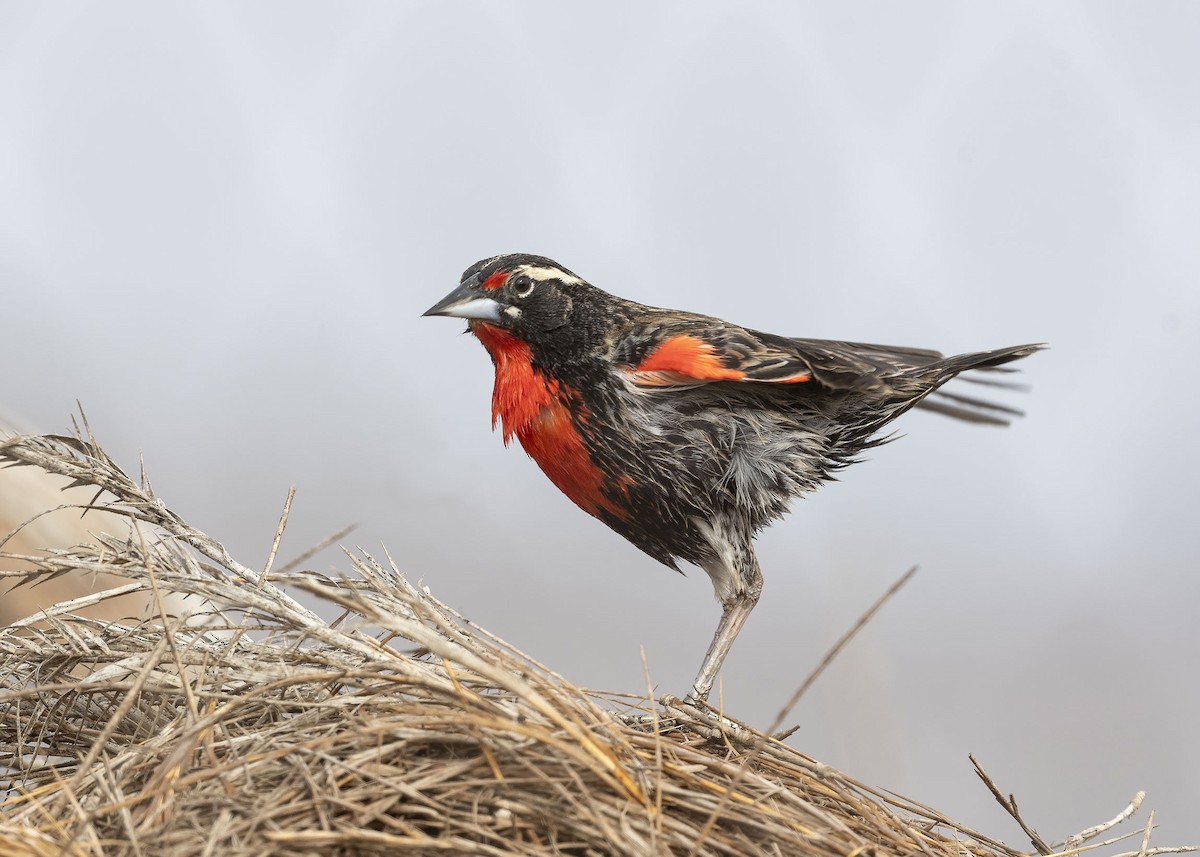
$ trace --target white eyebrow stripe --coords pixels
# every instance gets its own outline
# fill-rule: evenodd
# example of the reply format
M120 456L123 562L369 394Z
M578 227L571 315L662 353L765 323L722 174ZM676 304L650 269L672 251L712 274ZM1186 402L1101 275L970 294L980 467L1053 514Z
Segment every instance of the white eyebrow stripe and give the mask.
M528 275L536 281L542 281L552 279L556 279L566 284L582 284L583 280L557 268L525 265L515 269L515 273Z

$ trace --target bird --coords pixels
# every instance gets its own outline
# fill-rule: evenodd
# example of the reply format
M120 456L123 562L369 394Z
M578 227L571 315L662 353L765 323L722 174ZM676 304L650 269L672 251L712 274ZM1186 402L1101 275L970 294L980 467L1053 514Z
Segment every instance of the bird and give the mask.
M866 451L891 439L879 431L914 406L975 423L1006 425L1020 410L940 388L968 369L992 372L991 385L1015 386L996 379L996 373L1014 371L1006 365L1045 346L1030 344L947 357L935 350L781 336L743 327L711 316L644 305L603 291L548 257L511 252L484 259L465 269L456 288L422 314L463 319L491 357L495 373L491 404L493 430L499 424L506 447L514 437L554 485L574 503L660 563L679 571L679 560L700 567L710 579L723 612L687 699L706 701L730 649L760 597L764 580L752 545L755 534L787 512L790 500L815 490Z

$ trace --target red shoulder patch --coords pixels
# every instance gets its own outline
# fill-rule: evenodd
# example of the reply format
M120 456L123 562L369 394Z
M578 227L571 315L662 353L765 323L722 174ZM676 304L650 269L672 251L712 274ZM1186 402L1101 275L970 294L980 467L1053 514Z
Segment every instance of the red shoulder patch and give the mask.
M719 347L692 334L677 334L660 343L636 366L623 367L627 377L637 386L686 388L709 382L732 381L772 384L804 383L812 379L806 364L791 355L764 349L730 360L738 365L731 367L723 357L729 357Z
M696 337L687 334L673 336L660 344L633 369L637 373L661 373L657 377L663 378L666 383L673 383L667 379L673 375L702 381L741 380L745 378L745 372L725 367L712 345ZM657 376L647 374L647 380Z

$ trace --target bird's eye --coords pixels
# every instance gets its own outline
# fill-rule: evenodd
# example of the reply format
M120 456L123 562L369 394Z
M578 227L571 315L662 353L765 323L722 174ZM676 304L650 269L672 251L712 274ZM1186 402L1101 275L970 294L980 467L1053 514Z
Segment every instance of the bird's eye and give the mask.
M513 295L517 298L526 298L531 294L535 286L535 281L527 275L521 275L516 278L513 283Z

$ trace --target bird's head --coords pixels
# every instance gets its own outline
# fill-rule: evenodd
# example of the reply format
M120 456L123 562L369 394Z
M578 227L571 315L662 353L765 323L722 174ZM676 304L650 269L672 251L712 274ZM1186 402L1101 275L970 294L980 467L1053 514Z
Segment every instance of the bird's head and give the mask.
M551 348L569 341L579 342L603 315L600 308L608 296L554 261L545 257L527 254L505 254L477 262L464 272L457 288L425 312L424 316L448 316L467 320L473 332L482 324L503 330L525 342Z

